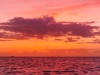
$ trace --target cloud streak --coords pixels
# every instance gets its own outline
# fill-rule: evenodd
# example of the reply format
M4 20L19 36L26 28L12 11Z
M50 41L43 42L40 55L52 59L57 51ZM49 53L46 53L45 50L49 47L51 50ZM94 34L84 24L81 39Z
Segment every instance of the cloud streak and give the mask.
M100 44L100 39L95 39L90 42L86 42L88 43L93 44Z

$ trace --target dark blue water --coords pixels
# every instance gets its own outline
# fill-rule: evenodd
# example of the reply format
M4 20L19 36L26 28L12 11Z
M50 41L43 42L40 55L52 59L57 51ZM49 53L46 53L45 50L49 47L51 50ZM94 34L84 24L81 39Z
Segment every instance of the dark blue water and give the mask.
M0 57L0 75L100 75L100 57Z

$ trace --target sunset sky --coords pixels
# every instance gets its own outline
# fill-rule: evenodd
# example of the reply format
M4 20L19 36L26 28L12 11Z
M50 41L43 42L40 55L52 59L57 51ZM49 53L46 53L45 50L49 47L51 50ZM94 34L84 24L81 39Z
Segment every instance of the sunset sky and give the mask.
M0 0L0 46L0 56L100 56L100 0Z

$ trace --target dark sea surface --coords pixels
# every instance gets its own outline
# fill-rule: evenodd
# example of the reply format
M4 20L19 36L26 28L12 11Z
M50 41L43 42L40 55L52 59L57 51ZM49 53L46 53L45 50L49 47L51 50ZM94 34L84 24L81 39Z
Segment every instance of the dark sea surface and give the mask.
M100 57L0 57L0 75L100 75Z

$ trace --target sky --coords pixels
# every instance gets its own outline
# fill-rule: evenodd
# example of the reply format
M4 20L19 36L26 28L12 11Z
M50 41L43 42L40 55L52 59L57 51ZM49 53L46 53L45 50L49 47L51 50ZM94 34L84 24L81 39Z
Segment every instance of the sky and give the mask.
M0 46L0 56L100 56L100 11L100 0L0 0Z

